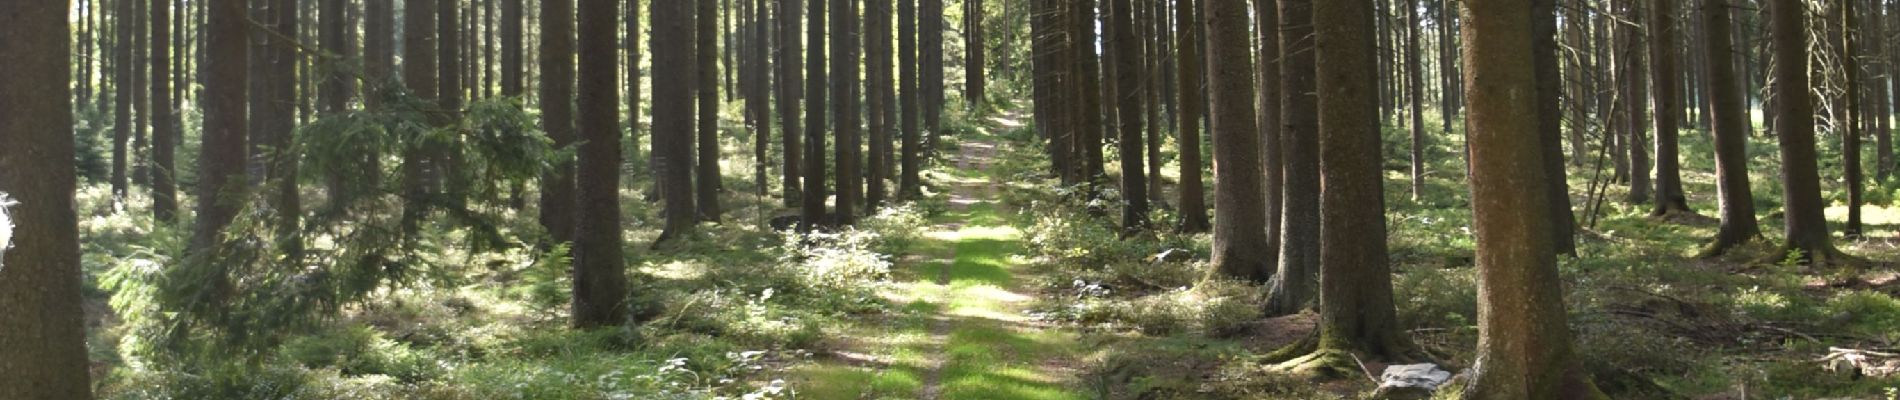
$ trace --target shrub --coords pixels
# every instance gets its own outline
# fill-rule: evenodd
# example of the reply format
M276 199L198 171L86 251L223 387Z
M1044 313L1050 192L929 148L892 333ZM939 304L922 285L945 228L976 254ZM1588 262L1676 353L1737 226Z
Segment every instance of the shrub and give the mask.
M1261 288L1244 282L1220 279L1206 281L1192 288L1182 288L1139 298L1119 305L1118 318L1147 335L1168 335L1185 332L1192 332L1208 336L1225 336L1240 332L1247 323L1260 318L1264 304L1260 294L1265 292Z
M923 230L919 228L928 224L923 213L913 202L879 208L875 213L860 220L856 228L876 236L873 248L884 254L897 254L903 252L920 237Z
M799 284L803 287L826 291L839 291L862 290L865 283L884 279L888 277L892 265L889 255L876 251L879 235L871 231L848 228L843 231L835 233L816 232L808 234L784 232L780 255L781 265L794 272Z
M1394 275L1395 304L1403 327L1464 327L1476 322L1477 301L1476 294L1477 284L1475 270L1467 268L1455 269L1429 269L1421 268Z
M308 368L335 368L345 375L386 375L404 382L415 382L430 379L442 373L434 356L426 351L398 343L365 326L352 326L335 330L325 335L301 336L289 341L279 349L279 354L290 361Z

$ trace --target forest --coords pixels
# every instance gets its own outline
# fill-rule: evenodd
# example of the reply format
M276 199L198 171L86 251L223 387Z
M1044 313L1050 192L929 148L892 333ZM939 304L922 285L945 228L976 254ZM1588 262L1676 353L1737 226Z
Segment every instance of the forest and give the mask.
M1900 175L1893 134L1900 94L1900 0L0 0L0 400L181 399L989 400L1312 399L1900 399Z

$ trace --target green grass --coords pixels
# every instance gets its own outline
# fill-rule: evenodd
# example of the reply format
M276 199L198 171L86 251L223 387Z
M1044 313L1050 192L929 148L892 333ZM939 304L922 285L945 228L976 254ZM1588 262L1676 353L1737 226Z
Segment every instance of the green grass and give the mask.
M1021 317L1020 306L1028 298L1013 291L1020 262L1013 259L1024 250L1019 233L1013 228L991 225L969 226L945 236L956 239L957 257L950 270L952 330L946 346L942 378L944 399L1078 399L1082 397L1067 390L1062 377L1052 375L1044 361L1072 353L1073 334L1032 325ZM992 206L982 204L957 217L970 222L1000 222L1002 217Z
M1072 388L1069 373L1054 369L1079 352L1076 334L1033 324L1022 312L1032 296L1020 294L1024 261L1020 258L1025 249L1020 232L1010 226L1007 211L997 208L1002 199L982 198L960 210L938 214L929 221L937 227L926 232L911 248L913 256L893 270L896 283L883 296L902 305L903 316L896 321L871 322L843 330L855 351L870 351L875 363L819 362L799 369L799 397L827 399L864 398L918 398L931 378L936 377L942 400L1021 399L1029 400L1082 399ZM989 176L998 169L942 168L931 175L943 187L972 187L1004 177ZM968 189L967 197L1003 192ZM938 324L948 325L943 336L935 336L931 329Z

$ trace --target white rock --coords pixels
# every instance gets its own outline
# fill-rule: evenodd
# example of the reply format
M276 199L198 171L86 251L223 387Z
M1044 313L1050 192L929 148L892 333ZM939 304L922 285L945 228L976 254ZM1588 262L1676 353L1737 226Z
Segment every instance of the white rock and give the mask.
M4 255L7 249L10 248L12 233L14 227L11 222L6 209L10 206L14 204L7 196L4 192L0 192L0 268L4 268Z
M1420 364L1392 365L1387 367L1381 375L1381 384L1373 397L1383 399L1419 399L1428 398L1432 392L1451 378L1451 373L1438 368L1435 364L1427 363Z

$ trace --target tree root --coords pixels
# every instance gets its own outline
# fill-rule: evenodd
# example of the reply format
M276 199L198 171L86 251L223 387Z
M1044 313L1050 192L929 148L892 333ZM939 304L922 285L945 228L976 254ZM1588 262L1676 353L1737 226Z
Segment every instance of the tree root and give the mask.
M1717 259L1730 254L1731 251L1757 244L1761 244L1765 240L1758 235L1746 237L1728 237L1718 234L1718 238L1703 247L1693 258L1708 260Z
M1408 363L1428 359L1403 340L1378 346L1394 354L1363 354L1352 350L1322 346L1322 333L1317 330L1305 338L1269 353L1261 360L1274 364L1271 369L1311 379L1322 380L1347 379L1361 375L1376 385L1379 381L1378 375L1383 371L1373 371L1365 365L1365 360L1374 360L1388 365Z
M1798 253L1797 262L1811 270L1822 270L1831 268L1856 270L1868 266L1877 264L1870 260L1848 254L1831 245L1820 249L1804 249L1796 246L1783 244L1780 248L1781 251L1763 256L1753 262L1759 264L1773 264L1778 265L1787 261L1790 255Z
M1695 226L1702 226L1711 225L1720 222L1716 218L1700 214L1686 207L1682 208L1668 207L1670 208L1659 208L1652 211L1648 216L1652 220L1673 224Z
M1376 384L1377 380L1371 371L1367 370L1353 354L1344 350L1322 349L1307 354L1275 365L1273 369L1298 376L1316 379L1349 379L1355 376L1363 376Z

